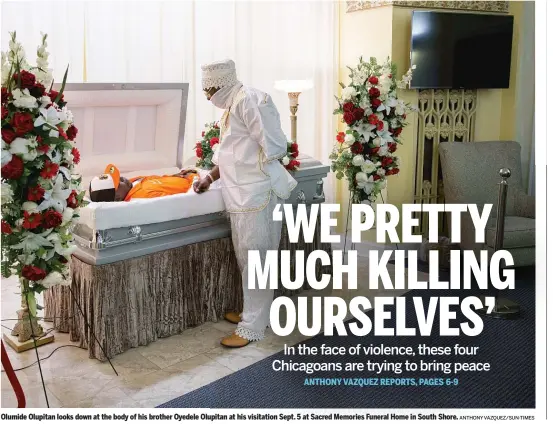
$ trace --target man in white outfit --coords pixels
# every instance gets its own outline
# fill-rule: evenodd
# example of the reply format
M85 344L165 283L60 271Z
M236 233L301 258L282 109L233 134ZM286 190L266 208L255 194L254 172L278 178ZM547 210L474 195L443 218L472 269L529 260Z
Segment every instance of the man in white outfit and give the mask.
M220 123L220 145L212 159L215 166L208 175L194 185L195 192L205 192L215 180L220 179L226 209L230 216L233 245L241 272L244 298L243 310L241 314L235 312L227 313L225 317L228 321L238 324L234 333L220 341L226 347L244 347L252 341L261 340L269 323L270 306L274 295L273 290L258 289L257 281L254 289L248 289L248 250L258 250L263 264L267 250L278 250L282 226L281 221L272 221L272 213L279 199L288 199L297 183L279 161L287 154L287 139L281 127L279 114L270 96L262 91L244 86L237 78L234 61L228 60L202 66L202 87L207 98L217 107L224 110Z

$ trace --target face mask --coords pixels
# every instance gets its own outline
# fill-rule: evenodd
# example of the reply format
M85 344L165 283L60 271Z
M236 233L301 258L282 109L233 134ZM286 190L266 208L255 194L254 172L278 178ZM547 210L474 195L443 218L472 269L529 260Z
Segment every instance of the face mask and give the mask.
M212 96L210 100L213 105L221 109L228 109L232 103L233 97L240 85L238 84L233 86L224 87L220 89Z

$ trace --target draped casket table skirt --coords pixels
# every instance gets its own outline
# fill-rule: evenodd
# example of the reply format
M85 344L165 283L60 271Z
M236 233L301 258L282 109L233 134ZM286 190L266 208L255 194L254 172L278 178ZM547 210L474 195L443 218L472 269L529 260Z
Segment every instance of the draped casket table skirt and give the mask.
M55 286L44 293L45 320L52 321L55 329L70 334L70 340L78 343L81 348L88 349L89 357L104 361L135 347L148 345L158 339L178 334L189 328L222 319L227 311L242 311L242 286L241 277L230 237L224 237L102 265L87 264L76 257L72 257L71 268L72 280L70 288L66 286ZM300 238L299 243L290 243L284 221L280 250L290 250L292 261L290 265L293 279L295 275L294 251L303 250L306 259L311 251L323 250L331 254L330 245L320 242L320 225L318 225L313 243L306 243ZM291 296L306 288L306 283L302 289L294 292L280 288L274 296ZM318 279L331 268L318 263L316 273ZM96 339L102 344L103 352Z

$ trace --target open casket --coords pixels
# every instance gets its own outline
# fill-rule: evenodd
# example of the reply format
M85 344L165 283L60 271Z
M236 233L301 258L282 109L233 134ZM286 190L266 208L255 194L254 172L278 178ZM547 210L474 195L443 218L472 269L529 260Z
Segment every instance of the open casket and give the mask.
M172 335L207 321L220 319L229 310L240 310L242 299L240 273L234 256L229 222L225 214L220 185L216 181L207 193L197 194L191 189L188 193L153 199L139 199L126 202L92 203L81 209L79 221L74 230L75 241L78 248L71 262L72 283L70 287L54 287L45 294L45 317L50 317L58 330L69 332L72 340L89 350L90 356L102 360L136 346L148 344L158 338ZM183 151L187 104L188 84L66 84L64 95L80 133L75 141L82 155L77 171L81 175L84 190L95 175L101 174L108 163L115 163L124 177L174 174L183 168ZM308 157L301 157L302 168L293 174L299 184L287 202L308 204L324 201L322 178L326 177L329 168ZM284 224L280 249L308 251L331 248L320 244L317 237L313 244L290 244ZM195 166L193 157L184 167ZM279 294L290 295L281 289Z

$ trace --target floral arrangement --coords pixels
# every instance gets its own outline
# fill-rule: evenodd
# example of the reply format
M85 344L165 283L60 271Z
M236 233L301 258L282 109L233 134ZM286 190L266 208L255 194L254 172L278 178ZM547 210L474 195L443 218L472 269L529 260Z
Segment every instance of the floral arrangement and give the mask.
M205 124L205 130L201 133L202 139L196 143L196 155L198 159L196 163L197 167L205 169L211 169L214 165L212 158L214 154L219 147L220 128L217 122Z
M27 62L23 48L12 32L8 53L2 52L1 111L1 208L2 276L18 275L22 288L22 295L26 296L31 314L35 316L37 307L34 294L68 279L68 260L75 249L71 229L78 216L77 211L83 204L84 191L79 191L80 179L73 176L73 167L81 159L74 142L79 130L73 125L73 117L64 100L63 90L67 76L67 70L59 93L52 89L53 77L48 67L47 36L42 35L42 42L37 51L36 67L31 67Z
M406 89L411 80L413 65L400 80L396 79L397 68L388 58L384 64L379 65L376 59L372 57L368 63L361 58L356 68L349 68L351 81L349 85L340 84L343 90L341 98L337 98L339 106L333 113L341 115L347 129L337 134L337 142L330 157L332 170L338 179L347 178L354 203L368 202L373 204L382 190L386 187L387 177L400 172L399 158L394 155L399 143L402 130L406 125L407 114L417 109L397 98L397 89Z
M202 139L196 143L196 148L195 146L197 160L196 165L198 168L209 169L213 168L214 164L212 161L213 156L219 147L220 145L220 128L217 122L205 124L205 129L201 135ZM301 163L296 159L299 155L298 143L288 142L287 155L279 161L289 170L297 170Z
M280 160L287 170L293 171L298 170L301 162L296 159L299 155L299 148L297 142L288 142L287 153L285 157Z

